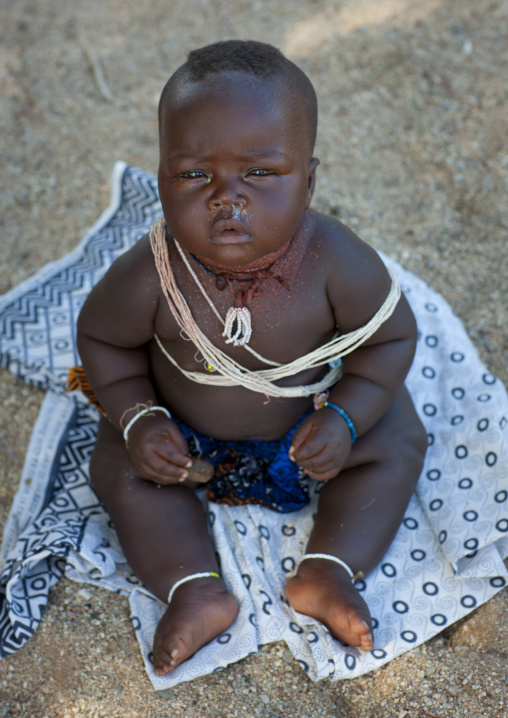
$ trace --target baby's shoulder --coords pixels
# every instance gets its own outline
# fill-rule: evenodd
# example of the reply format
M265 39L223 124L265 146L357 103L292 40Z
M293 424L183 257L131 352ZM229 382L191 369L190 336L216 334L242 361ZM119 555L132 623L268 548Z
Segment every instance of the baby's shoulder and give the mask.
M377 275L386 276L386 270L384 264L376 251L367 243L361 239L350 229L335 218L313 211L311 218L312 225L311 236L307 251L313 252L316 257L336 276L346 279L355 276L359 281L371 282Z
M391 285L391 279L384 264L376 250L357 236L353 231L333 217L314 212L312 237L307 250L314 253L322 274L325 279L327 295L332 305L341 316L345 327L351 321L355 325L356 317L371 316L385 300ZM350 316L342 317L343 311L356 307Z
M153 333L153 322L159 304L160 288L157 278L157 270L155 269L148 236L142 238L131 248L116 259L102 278L93 288L89 294L80 313L79 326L81 332L108 342L116 343L120 346L139 346L149 340Z
M145 295L150 292L151 287L156 293L160 289L160 285L148 234L142 237L129 249L118 257L109 268L102 281L107 287L109 291L113 291L123 294L128 293L132 295L141 292Z
M154 312L160 297L160 284L150 245L149 236L145 235L135 243L132 247L115 259L105 274L92 290L87 301L87 306L94 306L100 314L101 307L107 306L119 311L128 316L139 309L149 314Z
M147 234L135 242L135 244L114 260L109 271L120 281L132 274L141 275L141 279L153 272L155 268L152 250L150 244L149 235Z

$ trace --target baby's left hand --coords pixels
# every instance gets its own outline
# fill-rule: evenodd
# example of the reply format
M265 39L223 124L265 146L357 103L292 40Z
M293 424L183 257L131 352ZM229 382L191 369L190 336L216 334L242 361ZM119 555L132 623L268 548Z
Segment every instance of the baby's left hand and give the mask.
M320 481L328 480L336 477L341 470L351 451L351 435L346 423L336 412L328 408L324 408L309 415L295 431L289 451L289 457L302 467L310 478Z

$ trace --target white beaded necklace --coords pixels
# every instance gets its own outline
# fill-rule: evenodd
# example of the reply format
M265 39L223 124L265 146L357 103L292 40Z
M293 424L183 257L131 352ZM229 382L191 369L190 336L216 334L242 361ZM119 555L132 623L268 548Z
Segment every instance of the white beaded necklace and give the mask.
M176 247L184 263L199 289L215 315L224 327L222 336L226 338L226 344L233 343L234 346L242 346L254 356L265 363L274 366L282 366L280 363L264 358L248 345L252 332L251 317L249 309L244 306L240 308L232 306L228 309L225 320L224 320L199 279L182 249L177 240L173 238Z
M400 287L396 277L391 271L392 284L388 297L373 318L364 326L348 334L335 338L313 351L291 362L268 369L253 371L244 367L211 343L198 326L185 299L178 288L170 265L168 249L165 237L165 220L161 219L151 227L150 241L163 292L168 302L169 307L183 333L188 336L215 374L187 371L169 354L156 334L154 338L166 358L190 380L201 384L217 386L240 386L265 395L275 397L306 397L326 391L341 377L341 366L334 365L321 381L308 385L281 387L275 384L276 380L295 375L305 370L322 366L352 352L364 343L392 314L400 298Z

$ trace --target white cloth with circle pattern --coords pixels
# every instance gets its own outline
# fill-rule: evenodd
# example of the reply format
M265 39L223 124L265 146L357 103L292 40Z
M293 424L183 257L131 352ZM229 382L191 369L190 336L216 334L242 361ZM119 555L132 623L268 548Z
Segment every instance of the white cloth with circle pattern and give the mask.
M240 613L232 627L165 678L156 677L151 666L151 649L154 630L165 606L148 593L130 573L109 520L89 484L88 465L96 434L97 416L80 397L62 395L68 366L79 363L73 335L76 318L85 296L115 258L135 242L160 215L155 177L119 162L113 176L113 203L72 254L53 264L0 299L0 364L23 380L48 391L32 437L20 485L5 531L0 559L4 568L0 580L0 655L8 655L26 642L40 621L49 590L63 573L77 581L94 583L129 596L133 623L146 667L155 689L161 690L220 669L258 650L258 645L283 639L312 680L353 678L374 669L425 641L493 596L506 585L507 573L502 560L508 553L508 399L503 385L484 367L461 324L441 296L390 259L383 257L397 274L417 319L420 332L415 360L406 382L430 438L422 475L395 540L379 566L358 587L373 613L375 650L365 655L335 640L320 623L293 611L285 600L284 585L302 555L313 520L319 485L309 481L312 503L301 511L283 515L255 506L207 505L211 533L226 583L240 602Z

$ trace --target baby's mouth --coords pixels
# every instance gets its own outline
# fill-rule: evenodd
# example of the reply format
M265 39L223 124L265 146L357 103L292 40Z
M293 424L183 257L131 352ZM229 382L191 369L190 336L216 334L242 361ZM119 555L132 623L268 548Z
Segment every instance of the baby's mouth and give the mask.
M218 244L232 244L248 242L252 237L245 226L235 219L231 218L222 218L214 222L212 226L213 233L209 236L210 242Z

